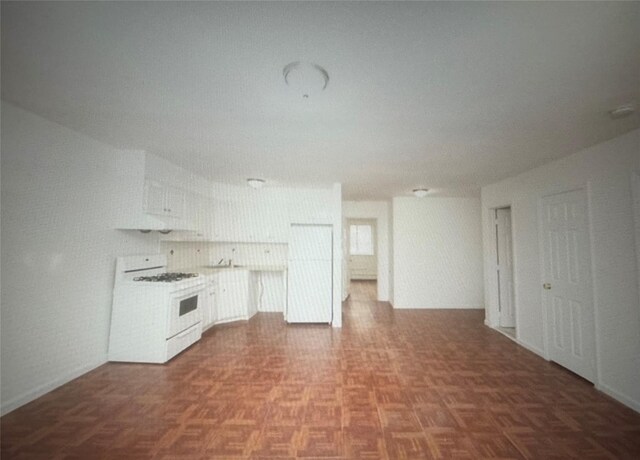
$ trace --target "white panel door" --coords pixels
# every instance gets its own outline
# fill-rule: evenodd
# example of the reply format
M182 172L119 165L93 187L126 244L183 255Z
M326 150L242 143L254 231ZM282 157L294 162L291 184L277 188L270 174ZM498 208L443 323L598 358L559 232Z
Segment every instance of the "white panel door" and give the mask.
M499 297L500 327L515 327L514 293L513 292L513 260L512 243L511 212L510 208L496 209L497 260Z
M542 216L544 271L544 288L547 316L549 353L550 359L592 382L595 377L595 343L593 298L592 291L590 242L588 230L586 191L582 189L544 197L542 203Z
M291 260L288 266L288 294L287 321L291 323L330 323L332 307L332 262L328 260Z

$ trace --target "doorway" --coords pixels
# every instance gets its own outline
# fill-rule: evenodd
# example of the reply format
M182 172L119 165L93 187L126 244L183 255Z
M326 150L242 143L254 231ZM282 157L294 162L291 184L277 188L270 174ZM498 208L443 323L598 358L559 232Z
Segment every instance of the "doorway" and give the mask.
M376 219L347 219L347 225L348 229L347 234L348 264L347 262L348 281L366 281L370 284L375 284L377 280L378 263L377 256L377 236Z
M543 297L546 308L546 336L550 359L592 382L595 378L595 342L594 309L591 270L591 256L586 189L579 189L548 196L542 198L540 217L541 221L543 256L544 260Z
M513 245L511 217L511 207L500 208L494 209L496 251L496 268L495 266L498 292L498 309L499 315L498 328L504 333L514 338L516 337L516 318L513 279Z

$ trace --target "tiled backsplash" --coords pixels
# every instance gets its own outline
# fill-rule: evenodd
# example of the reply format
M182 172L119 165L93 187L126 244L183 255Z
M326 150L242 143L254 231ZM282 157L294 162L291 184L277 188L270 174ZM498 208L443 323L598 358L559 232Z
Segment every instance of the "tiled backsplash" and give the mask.
M237 265L287 265L287 244L235 243L189 242L161 242L161 252L166 254L168 258L168 270L178 270L217 264L222 258L226 264L230 258Z

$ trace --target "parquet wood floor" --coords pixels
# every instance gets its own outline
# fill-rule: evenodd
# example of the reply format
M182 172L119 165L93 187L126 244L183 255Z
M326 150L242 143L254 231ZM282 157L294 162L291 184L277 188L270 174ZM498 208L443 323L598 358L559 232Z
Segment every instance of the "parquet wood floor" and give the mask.
M388 304L375 302L375 283L354 283L352 296L345 305L343 330L322 326L286 326L278 314L259 314L248 322L216 327L206 333L201 341L166 365L107 364L1 418L1 459L107 459L364 458L368 459L477 458L575 458L640 459L640 415L598 392L587 382L525 350L502 335L483 326L483 311L455 310L393 311Z

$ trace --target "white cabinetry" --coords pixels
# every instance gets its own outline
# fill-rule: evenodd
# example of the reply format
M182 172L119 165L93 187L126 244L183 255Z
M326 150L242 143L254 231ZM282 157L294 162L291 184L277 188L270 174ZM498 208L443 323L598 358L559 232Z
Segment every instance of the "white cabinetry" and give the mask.
M217 310L216 306L217 304L216 299L217 281L215 275L206 276L205 288L202 294L203 303L202 308L202 321L203 329L206 329L217 321Z
M170 186L166 180L158 180L156 176L149 171L149 161L155 161L153 156L141 151L124 151L115 157L118 178L109 193L113 200L113 213L114 227L120 229L145 230L192 230L192 223L184 218L185 192L178 187ZM166 175L173 177L180 177L185 176L186 172L174 166L168 165L169 171Z
M150 180L145 180L145 193L144 210L148 213L177 218L181 218L184 212L185 200L185 192L156 181Z
M256 306L255 287L254 278L248 270L221 269L217 276L216 305L217 317L216 322L220 323L243 319L249 319L257 310Z
M189 223L189 228L194 232L175 232L161 238L165 240L186 241L200 241L246 243L284 243L288 241L289 217L287 205L275 199L258 197L221 200L192 193L181 195L184 210L182 220ZM171 190L154 181L149 181L148 187L147 212L176 217L174 209L183 209L176 205L169 205L167 192Z

